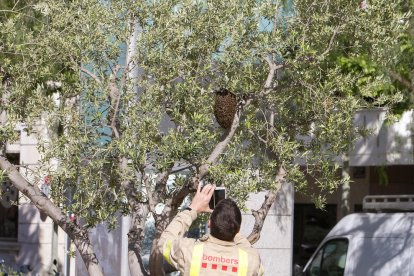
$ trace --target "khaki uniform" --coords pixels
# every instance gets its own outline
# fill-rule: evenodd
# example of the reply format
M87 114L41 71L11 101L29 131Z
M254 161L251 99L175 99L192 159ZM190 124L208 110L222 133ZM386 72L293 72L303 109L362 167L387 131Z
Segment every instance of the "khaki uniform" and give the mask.
M206 235L198 241L190 238L184 238L183 236L188 230L193 221L197 218L197 212L193 210L186 210L178 214L164 231L161 236L159 245L166 261L181 272L182 276L216 276L221 275L244 276L258 276L265 275L261 264L260 257L258 253L245 238L238 234L232 242L223 241L215 238L210 235Z

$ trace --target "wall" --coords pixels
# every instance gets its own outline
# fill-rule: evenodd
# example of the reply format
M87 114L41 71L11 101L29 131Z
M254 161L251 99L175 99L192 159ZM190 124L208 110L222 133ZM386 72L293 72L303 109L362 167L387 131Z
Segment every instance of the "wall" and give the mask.
M354 147L350 153L350 166L374 166L397 165L405 165L414 164L413 138L414 132L413 111L408 111L402 114L401 118L397 121L390 124L385 121L386 113L386 109L380 109L364 110L356 114L354 123L355 125L367 128L372 131L372 135L357 140Z
M119 217L116 229L110 230L108 229L105 224L100 224L90 231L90 239L95 251L97 258L102 266L103 271L105 276L106 275L129 276L129 272L127 258L127 236L125 231L127 228L122 221L130 219ZM76 255L76 275L80 276L83 275L88 275L86 268L78 252Z

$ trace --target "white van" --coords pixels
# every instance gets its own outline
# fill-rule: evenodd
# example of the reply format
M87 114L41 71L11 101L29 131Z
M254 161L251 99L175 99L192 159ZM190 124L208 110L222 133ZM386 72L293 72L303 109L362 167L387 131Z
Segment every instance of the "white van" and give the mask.
M303 274L307 276L384 276L397 276L414 275L414 213L406 212L396 213L357 213L346 216L331 230L318 247L303 270ZM374 209L388 212L392 210L414 210L414 196L377 196L364 198L364 209ZM366 208L367 204L373 208Z

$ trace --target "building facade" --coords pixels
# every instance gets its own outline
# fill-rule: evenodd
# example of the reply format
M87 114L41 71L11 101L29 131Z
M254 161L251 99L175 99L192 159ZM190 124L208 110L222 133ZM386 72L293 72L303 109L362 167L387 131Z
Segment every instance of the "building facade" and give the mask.
M362 199L367 195L381 195L414 194L414 154L413 147L414 123L412 111L404 113L400 120L392 124L387 124L385 117L386 110L378 109L359 112L355 118L355 123L372 129L372 135L358 140L349 154L349 167L347 171L351 179L347 201L349 212L362 212ZM71 250L65 233L56 227L51 220L42 214L5 180L2 184L3 195L0 206L0 261L4 260L4 266L8 266L17 271L41 275L49 275L57 272L61 275L85 275L86 272L80 259L70 258L66 253ZM266 219L259 241L254 245L260 252L266 271L266 275L291 275L293 264L304 264L323 237L343 215L341 208L344 204L343 192L339 186L336 192L328 196L326 208L322 211L315 208L312 202L304 195L294 193L294 186L286 183L282 187ZM90 237L106 274L128 276L127 249L126 234L129 228L129 217L119 217L119 227L109 233L104 225L97 226ZM33 136L28 136L22 125L15 130L20 132L20 139L15 143L7 146L6 153L28 179L36 179L39 186L48 189L47 180L31 175L31 169L37 165L40 157L37 148L37 139ZM247 204L247 210L243 215L242 233L246 235L252 230L254 219L250 210L260 208L266 193L252 194ZM18 207L10 203L15 200L19 201ZM45 131L40 123L38 131Z
M26 273L29 275L56 275L56 273L68 272L64 275L74 275L74 271L70 274L70 262L74 263L74 259L71 260L66 253L70 250L67 236L61 229L57 227L49 217L42 213L13 187L5 177L1 184L3 195L0 202L0 261L5 271L12 271ZM34 174L39 163L40 156L37 147L38 142L35 135L28 135L23 125L18 125L15 130L19 133L19 139L14 143L6 146L6 156L18 167L20 172L32 183L37 183L41 189L45 192L49 189L51 184L46 177L40 176ZM41 122L35 127L35 131L43 136L46 134L45 124Z

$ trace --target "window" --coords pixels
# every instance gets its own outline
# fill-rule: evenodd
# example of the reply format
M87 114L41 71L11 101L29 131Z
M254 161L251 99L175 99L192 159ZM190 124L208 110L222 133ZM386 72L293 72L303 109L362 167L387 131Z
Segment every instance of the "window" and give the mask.
M18 197L18 192L16 188L11 185L10 181L5 177L0 183L0 240L17 240L18 228L18 206L12 203L17 203ZM14 164L19 164L19 154L8 154L7 156L10 161Z
M305 275L308 276L340 276L344 275L348 246L348 240L344 239L337 239L335 240L331 240L325 243L321 249L318 252L306 270Z
M336 216L337 210L337 206L334 204L328 204L325 206L325 210L317 209L314 204L295 204L294 209L294 239L293 262L299 266L304 267L316 249L331 229L337 222Z

